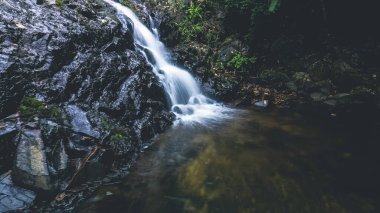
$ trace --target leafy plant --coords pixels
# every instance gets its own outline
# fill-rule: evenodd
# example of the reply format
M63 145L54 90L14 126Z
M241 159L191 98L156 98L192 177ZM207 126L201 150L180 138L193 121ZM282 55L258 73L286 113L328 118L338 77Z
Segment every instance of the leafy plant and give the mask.
M250 58L241 54L242 53L237 53L227 64L228 67L233 69L237 71L242 71L246 70L243 68L247 68L250 64L254 64L256 62L257 58L255 57L250 57Z
M201 4L195 3L192 2L188 8L186 9L183 4L178 4L181 8L185 9L185 16L181 17L179 21L176 24L178 27L181 34L184 38L186 41L190 41L191 39L196 37L202 30L204 25L204 19L202 9L203 11Z
M281 1L282 0L271 0L269 4L269 6L268 11L272 13L277 12L275 11L279 8Z
M203 21L203 17L201 13L202 11L202 7L201 9L200 5L195 5L197 4L192 3L190 7L190 8L187 9L187 15L188 15L187 17L190 21L195 22L199 22Z

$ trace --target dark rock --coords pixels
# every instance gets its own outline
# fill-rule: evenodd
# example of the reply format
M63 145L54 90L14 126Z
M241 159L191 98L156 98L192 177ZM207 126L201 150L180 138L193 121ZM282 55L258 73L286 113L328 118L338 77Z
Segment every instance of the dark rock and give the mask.
M330 81L332 80L322 80L324 81L319 81L314 83L313 86L313 90L314 90L321 93L325 95L329 95L334 93L336 89L336 86Z
M285 84L285 85L287 89L293 92L296 92L298 88L297 88L296 84L292 81L290 81Z
M68 167L68 155L65 150L65 148L62 141L59 141L52 153L53 163L54 168L59 172L64 172Z
M83 111L78 107L74 105L70 105L66 107L67 112L69 115L71 120L72 130L76 132L96 138L99 138L100 136L99 132L94 130L93 129L86 116L86 113Z
M35 193L29 190L24 189L14 185L11 178L10 172L0 175L0 212L18 211L29 208L35 199L36 195Z
M199 76L203 79L201 80L206 80L209 76L210 75L209 71L210 67L209 60L210 62L210 57L212 57L212 49L207 45L201 43L193 42L192 42L187 45L180 45L176 46L173 50L174 54L173 53L174 56L180 64L185 66L192 72L198 76Z
M33 95L37 93L46 100L61 100L70 97L65 86L73 86L68 90L72 93L79 89L79 85L68 85L67 81L71 79L71 72L82 70L84 76L79 76L78 80L88 77L85 70L98 67L96 60L104 48L117 40L118 51L121 53L133 43L131 37L125 32L113 11L108 7L93 7L85 1L69 1L65 3L85 8L81 13L68 7L61 8L36 5L33 1L14 1L4 0L0 9L0 19L2 23L0 27L0 73L0 117L16 111L20 101L25 94ZM100 0L97 5L105 5ZM114 53L112 58L118 58ZM106 61L110 58L106 56Z
M293 81L297 83L298 84L306 84L311 81L311 79L310 75L304 72L297 72L295 73L294 73L292 77Z
M15 123L13 122L1 122L0 125L0 139L7 136L8 135L12 134L13 133L17 132L17 128Z
M317 92L313 92L315 93L311 93L310 96L313 101L319 102L325 100L327 97L323 95L324 94Z
M15 163L14 168L12 175L13 180L17 183L31 188L47 191L52 191L56 190L49 173L48 162L46 156L45 149L41 136L41 131L37 129L23 129L20 134L20 138L18 144Z
M15 155L16 145L14 141L14 137L16 136L18 130L15 122L8 121L6 122L0 122L0 173L2 173L11 169Z
M313 82L309 74L304 72L297 72L293 74L292 79L292 83L293 81L297 89L297 94L303 96L308 96L311 88L313 87Z
M284 85L285 83L289 81L289 78L286 73L282 72L279 70L275 70L269 69L271 70L265 70L261 73L260 78L263 81L270 85L274 85L280 87Z
M226 38L222 45L222 48L220 49L219 56L219 60L222 62L226 63L230 61L236 54L237 53L244 53L248 52L249 47L239 40L233 37L229 37L227 38Z
M336 61L332 66L333 72L331 76L333 83L342 91L346 91L354 88L354 87L359 85L362 78L361 77L359 71L351 66L351 65L344 61Z
M165 91L143 56L135 50L132 35L133 26L127 19L120 21L115 11L101 0L65 0L63 6L38 4L31 0L2 0L0 10L0 117L19 111L21 100L29 97L40 100L42 110L24 120L18 138L14 139L17 133L14 129L0 130L9 135L10 140L0 141L17 153L13 175L15 183L40 191L56 191L64 188L69 180L79 167L77 162L81 162L95 147L101 147L91 161L96 168L104 168L105 172L111 169L110 165L117 167L128 167L142 148L153 136L169 127L174 119L174 115L170 110ZM126 132L122 138L114 134L116 128ZM17 152L15 144L18 142ZM2 146L0 151L6 150ZM8 169L7 166L0 169ZM104 120L109 122L104 124Z

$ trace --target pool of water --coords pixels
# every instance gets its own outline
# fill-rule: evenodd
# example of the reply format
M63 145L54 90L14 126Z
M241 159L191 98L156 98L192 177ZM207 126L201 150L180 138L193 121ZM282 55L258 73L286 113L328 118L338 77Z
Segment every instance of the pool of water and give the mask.
M311 118L292 113L240 110L231 118L213 122L203 125L195 123L189 124L178 124L156 138L154 144L143 153L127 178L120 183L101 187L78 208L78 212L260 212L299 213L314 212L378 212L379 189L379 151L377 125L348 122L356 125L337 122L335 117L324 119Z

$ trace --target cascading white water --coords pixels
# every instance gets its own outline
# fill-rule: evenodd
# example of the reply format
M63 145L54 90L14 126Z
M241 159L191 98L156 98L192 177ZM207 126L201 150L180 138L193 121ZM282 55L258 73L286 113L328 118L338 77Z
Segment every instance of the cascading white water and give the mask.
M172 64L168 59L168 53L163 44L159 39L157 29L149 30L129 8L111 0L103 0L116 9L118 13L124 17L128 17L133 24L133 36L136 47L140 50L152 67L154 72L159 79L169 97L173 111L181 120L188 121L201 121L205 118L212 118L221 114L227 110L211 99L203 96L197 83L190 73Z

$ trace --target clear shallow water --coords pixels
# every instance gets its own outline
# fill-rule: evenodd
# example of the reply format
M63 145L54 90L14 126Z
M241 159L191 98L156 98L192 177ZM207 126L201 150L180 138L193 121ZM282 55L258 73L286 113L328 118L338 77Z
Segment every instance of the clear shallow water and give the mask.
M372 130L365 125L347 126L335 123L331 120L311 124L310 119L296 114L288 114L276 112L237 111L233 119L212 120L205 125L195 123L189 124L179 123L165 133L157 137L155 144L143 153L128 177L118 184L101 187L79 207L78 212L260 212L335 212L378 212L377 205L379 193L379 184L378 157L374 138L379 138L375 126Z

